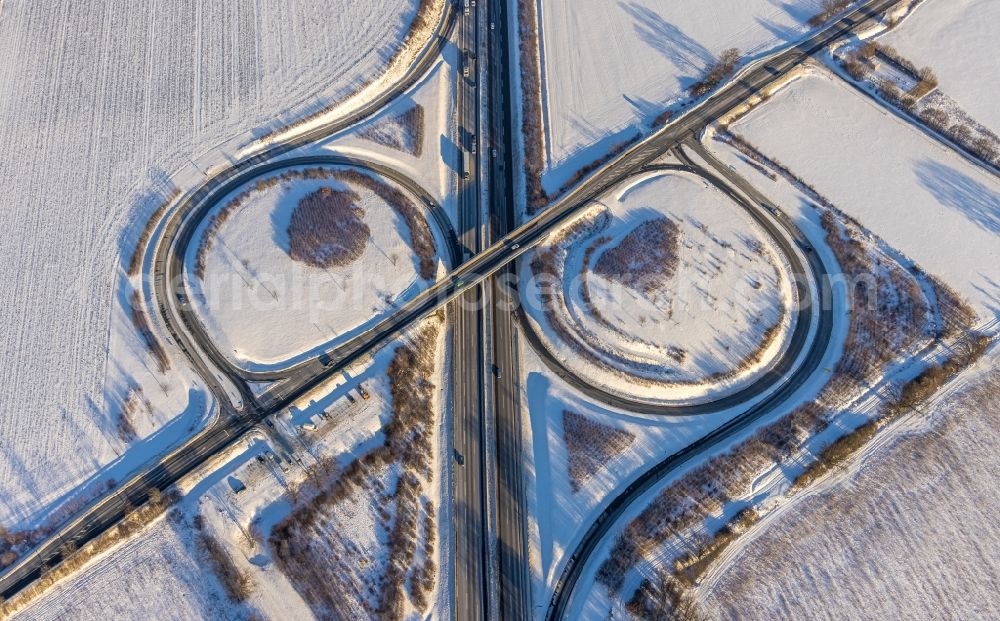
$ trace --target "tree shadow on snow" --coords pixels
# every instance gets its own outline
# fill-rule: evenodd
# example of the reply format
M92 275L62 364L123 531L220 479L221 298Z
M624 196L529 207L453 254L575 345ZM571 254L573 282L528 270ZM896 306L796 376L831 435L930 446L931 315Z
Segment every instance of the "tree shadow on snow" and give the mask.
M962 213L981 228L994 234L1000 234L1000 194L973 178L953 168L929 159L924 159L916 163L914 169L922 186L941 204Z

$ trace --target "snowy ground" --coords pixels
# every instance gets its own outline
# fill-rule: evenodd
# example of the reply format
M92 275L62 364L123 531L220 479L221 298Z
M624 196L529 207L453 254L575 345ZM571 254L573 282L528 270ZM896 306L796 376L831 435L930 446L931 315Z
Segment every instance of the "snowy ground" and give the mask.
M1000 20L1000 4L990 0L950 0L942 2L932 0L922 3L900 26L879 38L879 42L893 46L904 56L919 66L930 66L938 77L940 89L958 102L973 118L986 125L995 132L1000 132L1000 108L994 104L1000 95L1000 72L995 61L1000 48L994 25Z
M712 582L699 587L700 604L707 618L775 619L813 617L818 609L833 618L868 619L896 618L929 619L944 609L951 618L990 618L1000 605L1000 564L995 553L1000 541L995 515L1000 508L994 487L999 441L996 396L1000 383L994 373L943 399L927 415L906 421L821 490L788 507L754 535L745 536Z
M310 153L322 153L331 151L348 155L354 155L391 166L415 181L441 204L457 227L456 185L459 178L460 158L458 131L455 116L454 92L459 74L457 68L460 62L457 47L446 45L439 60L427 73L426 77L409 91L363 125L350 129L306 150ZM373 127L385 126L417 105L423 107L422 148L417 152L386 146L366 137L366 132Z
M575 546L581 534L601 510L606 502L651 464L680 449L729 419L736 411L696 417L661 417L636 415L613 410L592 402L553 376L533 351L523 347L521 376L525 386L522 406L530 417L530 463L526 470L531 481L528 502L534 519L529 528L531 559L535 584L532 591L535 605L547 605L552 586L562 570L568 548ZM575 493L570 482L569 459L563 433L563 412L568 411L585 417L595 423L632 434L635 438L627 448L601 467Z
M702 77L717 55L726 48L737 47L750 56L760 55L782 44L801 38L806 31L805 21L817 12L821 0L754 0L735 2L728 0L623 0L618 2L551 0L539 2L545 131L545 164L544 187L550 192L559 188L574 171L604 155L613 145L634 135L637 130L648 130L652 121L662 112L686 97L686 88Z
M113 551L102 556L87 568L53 587L46 595L15 615L15 619L52 620L71 618L83 621L101 621L107 619L234 619L239 618L239 609L226 599L213 579L206 577L206 569L197 556L189 529L161 517L144 531Z
M813 70L784 88L770 100L731 126L731 130L748 140L766 155L781 162L836 205L929 272L937 276L968 298L976 310L989 319L1000 313L1000 181L976 167L914 127L825 72ZM713 143L709 146L718 150L727 163L738 163L738 155ZM766 195L780 185L758 176L758 185Z
M757 377L781 352L793 322L789 312L794 297L784 262L763 230L739 206L713 186L689 173L667 172L640 176L592 209L579 235L559 239L550 236L550 246L539 249L542 256L551 248L560 248L555 268L562 271L554 318L541 310L540 292L553 287L526 267L521 274L526 307L556 357L587 379L614 392L638 395L653 401L692 401L734 390ZM666 249L665 256L651 261L649 244L639 243L622 260L622 242L639 226L665 218L676 226L676 244ZM650 289L624 282L600 269L615 251L631 276L649 267ZM566 327L554 328L552 318Z
M309 499L311 470L324 458L331 457L339 468L382 443L381 427L392 418L386 373L396 347L387 347L302 398L289 411L273 417L274 427L263 425L181 484L182 498L177 508L180 518L160 519L124 544L108 552L19 612L19 618L143 619L244 618L252 612L268 619L314 619L312 610L274 562L267 539L273 526L290 513L290 488L300 489L299 500ZM376 503L358 504L349 498L336 512L339 539L366 551L373 569L383 560L385 543L377 533L383 528ZM203 530L220 542L238 569L247 572L255 584L255 592L242 606L229 602L197 546L194 516L202 516ZM448 478L445 473L448 437L438 431L435 435L431 469L434 480L424 491L438 511L435 552L440 585L451 579L446 568L450 527ZM447 359L443 335L437 340L436 365L431 381L437 386L435 404L444 405ZM430 616L447 615L447 590L431 594ZM438 406L436 429L446 429L447 419ZM363 383L371 398L361 399L358 387ZM414 333L408 333L396 343L407 342Z
M429 282L419 277L419 262L412 249L411 236L405 222L388 203L369 189L346 180L334 179L294 179L253 193L225 221L214 236L205 260L205 279L192 279L195 300L217 348L241 366L252 368L283 366L330 343L350 338L423 290ZM289 221L300 200L323 187L356 193L354 204L365 212L361 219L371 232L362 255L346 266L322 268L294 260L289 253ZM198 253L198 239L205 235L208 218L189 250L189 267ZM417 197L410 197L432 229L436 226ZM225 212L228 201L246 189L238 189L217 209ZM323 167L332 174L345 168ZM378 177L379 181L395 187L393 183Z
M330 6L304 2L186 2L169 4L131 0L84 4L65 1L40 3L5 0L0 13L0 136L6 146L0 159L5 185L0 216L6 240L0 246L1 281L8 298L0 314L4 327L0 438L0 523L9 528L33 525L43 511L100 470L92 482L120 475L199 422L207 408L203 396L178 359L166 377L156 372L132 326L127 305L131 287L122 273L142 226L174 182L187 186L201 178L199 170L225 161L226 144L244 144L285 116L340 98L381 74L414 14L416 0L380 0L375 3ZM152 414L136 424L143 437L173 420L176 433L157 436L130 452L136 459L109 466L125 448L116 436L115 425L124 395L137 383L152 403Z

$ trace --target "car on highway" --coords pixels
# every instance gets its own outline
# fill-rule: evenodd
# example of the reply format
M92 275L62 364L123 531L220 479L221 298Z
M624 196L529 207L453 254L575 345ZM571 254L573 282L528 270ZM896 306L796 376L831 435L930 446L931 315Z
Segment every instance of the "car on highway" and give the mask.
M325 367L331 366L333 362L331 356L326 353L321 353L318 358L319 362Z
M492 368L494 376L498 379L502 379L502 371L499 365L496 364L492 364Z
M464 465L464 457L457 449L453 449L453 456L455 460L460 466Z
M798 247L805 252L810 253L814 251L813 247L807 243L803 242L802 240L796 239L795 242Z

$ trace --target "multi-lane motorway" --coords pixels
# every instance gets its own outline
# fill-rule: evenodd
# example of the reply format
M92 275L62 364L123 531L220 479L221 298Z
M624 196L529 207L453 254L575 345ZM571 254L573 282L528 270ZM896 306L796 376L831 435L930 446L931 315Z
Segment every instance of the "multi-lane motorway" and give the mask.
M496 498L495 533L497 565L497 608L500 619L531 619L531 587L528 543L528 513L526 504L522 422L519 335L513 313L518 301L517 292L510 285L516 281L515 264L509 263L489 281L491 305L489 315L492 359L488 363L492 372L492 389L491 400L495 456L495 476L491 482ZM491 140L489 222L490 240L494 243L508 234L516 222L514 166L515 141L513 101L511 95L511 71L508 2L496 1L490 3L488 18L490 22L488 64L490 114L488 123Z
M478 50L476 6L469 13L449 3L431 42L397 85L348 118L322 125L267 148L220 171L180 201L165 226L153 258L154 296L173 341L186 353L225 410L218 422L170 454L165 455L82 512L0 577L0 594L8 598L36 578L42 565L59 562L59 546L70 539L80 545L117 523L129 507L145 502L151 489L164 489L236 441L264 418L278 411L453 298L466 292L478 303L480 285L576 214L590 201L648 165L662 153L699 134L704 127L760 91L830 43L851 33L858 23L895 5L900 0L871 0L804 41L751 66L724 87L661 130L605 164L534 219L496 239L483 250L478 205L478 172L459 185L463 213L456 241L475 254L440 281L364 333L309 361L269 376L283 379L256 399L245 385L246 372L235 368L217 352L177 294L183 291L183 250L194 229L237 178L252 178L267 166L288 166L275 160L293 150L342 130L375 112L412 85L432 65L457 19L464 24L458 40ZM459 482L459 473L470 466L470 456L462 455L463 465L456 466L456 500L473 508L466 519L470 533L479 527L478 550L457 540L455 578L479 562L481 568L463 586L456 583L455 616L481 619L490 611L486 540L489 521L486 505L482 392L484 360L469 358L466 367L456 366L455 386L473 380L481 387L468 386L456 400L456 450L459 446L459 419L464 417L462 445L481 470ZM455 313L455 362L460 350L483 351L483 338L493 338L501 376L494 381L499 461L506 470L500 477L510 503L519 504L524 495L517 478L508 471L519 452L515 430L519 430L515 374L516 349L504 350L499 340L517 343L509 316L495 311L491 334L485 333L481 319L462 312ZM591 550L642 486L650 487L667 471L735 430L731 423L650 470L615 500L579 542L564 568L548 616L561 619L574 585ZM499 538L512 550L500 580L506 590L499 603L505 618L527 618L527 579L520 575L527 560L523 541L517 540L524 509L500 508ZM491 176L511 179L512 159L509 98L490 98L500 163L507 170ZM460 122L478 128L478 90L474 76L459 111ZM502 42L490 56L503 80L507 80L506 56L509 46ZM786 391L780 389L753 407L758 411L775 406ZM497 28L508 28L504 6L489 13ZM510 196L512 185L507 181L494 188L497 196ZM230 404L226 382L239 391L240 401ZM462 169L477 165L478 157L467 164L463 155ZM504 300L503 294L491 288L493 300ZM471 246L469 232L475 229L476 243ZM500 232L512 220L499 220ZM464 412L476 413L459 417L459 400ZM469 592L458 602L460 587ZM224 373L218 380L211 366ZM496 40L505 41L505 29Z
M478 283L465 288L449 307L449 315L452 319L452 367L453 467L454 587L452 607L456 618L487 619L491 608L491 573L489 549L489 511L487 475L487 430L484 417L484 315L482 305L484 293ZM459 241L468 257L481 251L483 239L480 196L479 135L479 52L480 12L470 3L463 5L457 41L461 65L456 85L459 162L457 166Z

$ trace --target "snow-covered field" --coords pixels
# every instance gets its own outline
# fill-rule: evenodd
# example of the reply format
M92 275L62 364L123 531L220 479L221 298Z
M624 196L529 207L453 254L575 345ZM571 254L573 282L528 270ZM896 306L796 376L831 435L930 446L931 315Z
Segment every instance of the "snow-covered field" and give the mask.
M902 24L878 40L897 48L902 55L918 65L931 67L938 77L940 89L954 99L976 120L986 125L995 132L1000 132L1000 109L995 102L1000 96L1000 71L995 60L1000 51L995 25L1000 19L1000 4L991 0L948 0L944 2L932 0L922 3Z
M265 619L317 618L295 584L279 569L268 539L273 528L297 506L308 506L320 481L341 479L348 464L383 444L382 427L394 418L387 371L398 346L412 343L421 330L433 325L440 335L431 346L433 389L427 479L422 488L422 502L434 512L433 558L439 585L450 580L447 565L450 504L446 466L448 417L444 408L446 356L441 322L431 320L375 354L371 360L348 370L350 379L341 374L301 399L290 410L273 417L274 427L262 426L181 483L181 500L173 510L122 545L112 549L20 610L18 618L142 619L245 618L252 612ZM325 542L347 546L331 559L354 563L358 574L342 577L361 592L380 582L386 561L386 531L391 529L394 506L365 496L372 490L355 487L355 492L323 514L323 524L337 530ZM200 531L218 541L235 566L252 580L253 594L241 605L228 600L198 541L196 518L202 523ZM431 616L447 616L448 591L431 589L427 607ZM380 479L384 491L394 489L396 475ZM359 385L363 384L371 398L361 399Z
M650 465L687 445L729 419L736 411L690 417L663 417L636 415L607 408L580 394L553 375L533 351L522 340L521 377L525 387L522 407L526 413L526 432L531 437L529 463L526 467L530 489L527 500L532 518L529 530L532 567L536 582L532 591L535 605L547 606L552 586L562 570L569 550L576 545L583 532L600 512L606 502ZM570 474L570 456L564 431L564 415L567 411L611 432L619 431L632 436L628 446L603 463L595 464L591 475L575 490Z
M718 189L692 174L672 171L639 176L592 208L589 214L549 240L549 245L541 248L522 274L525 305L553 353L581 376L614 392L637 395L653 401L692 401L734 390L761 374L781 351L792 326L793 294L786 264L765 232L740 207ZM550 274L549 269L556 269L562 280L557 286L538 274ZM555 288L559 293L547 302L541 297ZM663 227L643 236L650 224ZM556 309L553 313L542 310L547 304ZM543 265L551 255L553 266Z
M928 418L921 416L901 428L826 489L803 499L767 523L758 536L748 536L714 581L698 589L702 611L707 618L732 619L816 618L817 610L834 619L934 618L993 619L1000 604L1000 560L995 553L1000 545L1000 531L995 517L1000 508L995 486L1000 442L1000 411L995 405L1000 383L994 373L936 405Z
M258 190L252 181L248 200L238 202L235 209L227 210L230 201L248 188L239 188L216 210L228 216L215 233L204 233L209 220L201 228L199 240L207 234L212 243L204 258L204 279L193 278L194 299L218 349L241 366L253 368L282 365L333 342L351 337L424 289L429 282L421 277L406 221L381 196L353 181L332 176L326 179L295 178ZM352 205L361 210L360 222L369 232L360 255L344 265L324 267L294 259L290 252L292 247L290 221L304 198L326 187L351 198ZM198 262L199 244L194 242L189 250L189 264ZM326 167L318 169L332 175L351 169ZM367 175L374 182L396 187L391 181ZM424 211L424 226L434 227L434 220ZM415 209L422 209L421 200L410 196Z
M963 294L980 314L991 319L1000 312L1000 181L976 167L914 127L825 72L812 71L787 86L768 101L730 127L770 158L776 159L840 208L925 269ZM778 185L758 177L764 194ZM719 151L727 162L739 161L732 152Z
M226 599L215 580L206 575L206 568L199 558L189 529L161 517L143 532L99 559L85 569L53 587L47 594L19 612L12 618L36 621L73 618L82 621L101 621L109 619L235 619L240 617L238 608Z
M248 143L255 135L302 112L336 101L381 74L413 17L417 0L396 0L328 5L302 1L174 2L168 4L136 0L90 3L5 0L0 9L0 138L5 146L0 161L4 182L0 219L5 235L0 247L0 279L7 298L0 315L4 328L0 436L0 524L12 528L34 524L42 510L101 469L100 479L118 476L172 439L183 435L205 414L206 402L177 359L167 378L157 372L129 320L130 286L122 273L142 226L174 182L187 186L202 177L200 169L224 162L228 146ZM137 384L152 404L152 414L135 425L144 437L173 419L181 422L174 435L161 434L109 469L125 446L116 438L115 421L126 393Z
M801 37L807 30L805 22L819 10L820 0L754 0L735 2L728 0L632 0L617 2L594 0L546 0L539 3L543 98L542 104L545 123L545 189L554 192L578 169L605 154L613 145L634 135L637 130L648 130L652 121L664 110L686 97L686 88L702 77L720 51L736 46L746 55L754 56Z

